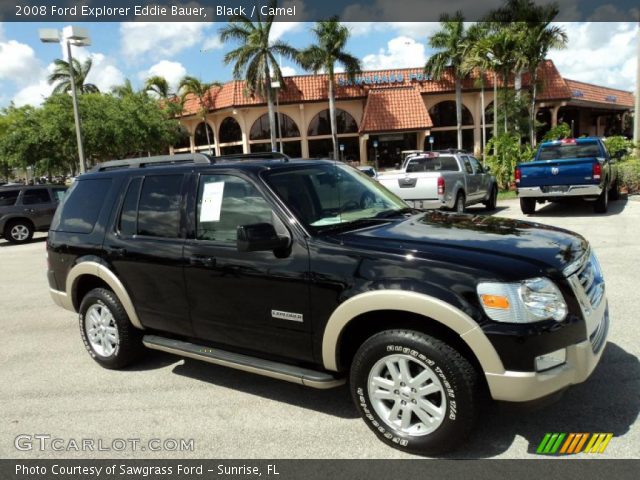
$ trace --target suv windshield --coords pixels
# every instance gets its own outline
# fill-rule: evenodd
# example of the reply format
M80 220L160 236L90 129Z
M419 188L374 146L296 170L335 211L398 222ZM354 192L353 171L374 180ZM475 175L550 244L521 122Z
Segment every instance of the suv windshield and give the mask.
M595 142L583 142L575 144L547 145L541 146L538 160L550 160L576 158L590 158L602 156L601 154L598 143L594 141Z
M331 164L327 163L266 172L265 177L266 181L306 227L316 233L339 226L360 225L363 220L372 220L403 213L410 209L406 203L360 171L342 164Z

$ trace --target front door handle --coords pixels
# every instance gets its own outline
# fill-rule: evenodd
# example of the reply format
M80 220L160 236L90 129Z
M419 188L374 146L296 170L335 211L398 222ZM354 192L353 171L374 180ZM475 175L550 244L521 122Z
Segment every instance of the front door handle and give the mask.
M29 213L34 213L35 211L35 209L30 208L26 208L25 207L24 212Z
M117 247L107 247L106 250L108 253L115 257L123 257L126 255L127 251L125 248Z
M202 255L194 255L189 257L189 261L190 265L195 266L214 267L216 264L216 259L213 257Z

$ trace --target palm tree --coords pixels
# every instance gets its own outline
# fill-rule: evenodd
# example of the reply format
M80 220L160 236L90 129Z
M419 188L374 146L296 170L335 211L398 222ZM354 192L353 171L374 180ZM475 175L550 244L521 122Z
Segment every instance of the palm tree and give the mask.
M145 85L144 90L147 92L151 92L156 94L159 98L163 99L167 99L171 96L169 83L165 78L161 76L156 75L150 77L145 81Z
M124 84L112 87L111 93L117 97L122 98L129 96L135 95L137 93L134 89L130 80L126 79Z
M54 94L66 93L71 90L71 77L69 67L69 62L61 59L54 60L55 69L48 77L48 83L51 85L56 84L53 90ZM87 58L84 62L80 63L77 59L73 58L72 61L73 74L76 88L79 93L98 93L99 89L95 84L85 83L87 77L92 67L92 58Z
M211 140L207 123L206 118L208 104L211 100L211 88L215 86L220 86L220 83L216 82L208 83L202 82L198 79L192 76L184 76L178 85L182 103L190 96L197 98L200 109L199 113L205 125L205 130L210 154L211 152Z
M464 73L461 68L466 50L465 45L465 31L463 13L459 11L452 16L445 14L440 17L441 29L429 38L429 47L440 50L430 57L425 66L425 73L430 74L434 79L439 80L444 72L448 67L452 67L455 80L456 119L457 127L457 148L462 149L462 80Z
M333 17L326 21L320 21L311 29L317 43L307 48L300 53L300 62L303 67L316 73L323 71L327 73L330 118L333 146L333 159L339 159L337 131L337 125L334 87L335 83L335 65L340 65L344 68L347 78L352 81L361 70L361 61L344 50L350 34L349 29L340 23L337 17Z
M499 24L509 24L514 36L518 37L516 52L515 67L516 71L515 86L517 92L521 87L521 75L526 69L530 74L529 133L531 145L535 146L535 104L537 92L537 70L548 54L549 50L565 48L568 40L566 33L561 27L550 24L559 12L558 5L554 3L543 5L536 5L533 0L507 0L503 6L492 11L488 17Z
M471 26L468 31L465 44L466 50L462 64L461 69L464 75L468 75L475 69L479 69L479 76L481 107L482 143L482 149L483 161L485 157L486 135L485 94L485 83L484 79L486 71L495 69L495 64L491 49L491 44L488 38L488 30L485 24L478 23ZM497 87L494 73L494 94ZM496 101L494 96L494 119L496 113L495 109Z
M253 22L248 16L241 15L232 17L227 25L220 30L220 38L222 42L233 40L237 41L242 45L224 55L224 64L234 63L233 73L234 79L245 79L247 90L252 94L256 94L267 101L269 120L272 151L276 151L276 128L273 91L271 87L271 76L275 77L282 87L286 87L276 56L298 62L298 51L283 41L271 42L269 38L274 19L274 15L263 16L259 15L257 21ZM277 0L272 0L269 11L273 11L277 4Z

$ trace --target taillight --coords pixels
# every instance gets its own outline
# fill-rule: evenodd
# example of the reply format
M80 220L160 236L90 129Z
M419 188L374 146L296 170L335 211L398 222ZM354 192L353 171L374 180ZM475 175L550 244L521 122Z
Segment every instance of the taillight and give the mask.
M599 161L595 161L593 165L593 175L592 175L594 180L599 180L601 179L602 169L601 165Z
M516 184L519 184L521 179L521 169L518 167L516 167L515 172L515 180Z
M444 195L445 187L445 182L443 177L438 177L437 184L437 194L440 195Z

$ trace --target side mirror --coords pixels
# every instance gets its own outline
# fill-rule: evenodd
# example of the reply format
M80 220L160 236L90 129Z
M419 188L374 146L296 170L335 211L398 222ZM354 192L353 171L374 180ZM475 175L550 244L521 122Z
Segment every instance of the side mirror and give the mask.
M241 252L266 251L275 250L288 247L290 239L287 237L282 237L278 235L273 225L269 223L258 223L254 224L242 225L237 227L237 249Z

